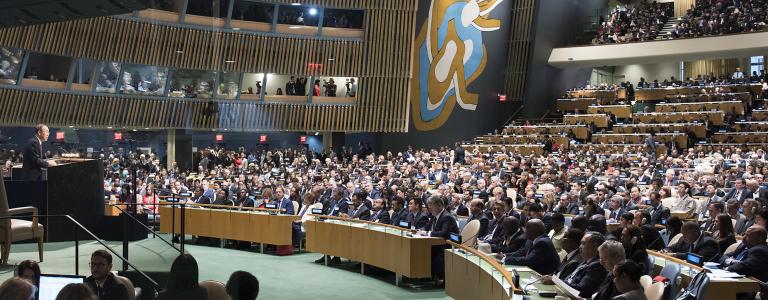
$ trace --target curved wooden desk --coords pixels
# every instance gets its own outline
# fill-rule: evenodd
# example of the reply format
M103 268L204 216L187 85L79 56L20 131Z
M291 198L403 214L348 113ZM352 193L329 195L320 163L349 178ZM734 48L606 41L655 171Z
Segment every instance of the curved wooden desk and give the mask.
M413 278L431 278L431 246L446 244L444 239L412 235L410 230L384 224L339 217L312 215L319 220L309 220L305 222L306 238L306 247L307 251L346 258L355 261L361 262L361 272L365 272L363 267L367 264L391 271L396 273L396 286L400 283L402 276Z
M736 300L736 293L754 293L760 291L760 284L754 278L720 279L710 278L710 282L705 292L705 300ZM666 254L650 250L647 253L655 258L655 269L659 271L665 264L672 263L677 264L681 266L681 273L683 285L686 286L690 282L691 278L700 272L702 268ZM657 274L655 270L653 274Z
M471 248L448 241L452 248L445 250L445 291L447 295L458 300L469 299L503 299L508 300L518 289L514 284L513 277L511 273L494 259Z
M301 217L294 215L280 215L272 214L278 210L270 209L244 208L220 205L210 205L187 203L184 210L185 216L185 234L207 237L245 241L275 245L292 245L292 223ZM167 202L160 202L164 206L159 206L160 220L160 232L181 234L181 207L177 206L170 207Z

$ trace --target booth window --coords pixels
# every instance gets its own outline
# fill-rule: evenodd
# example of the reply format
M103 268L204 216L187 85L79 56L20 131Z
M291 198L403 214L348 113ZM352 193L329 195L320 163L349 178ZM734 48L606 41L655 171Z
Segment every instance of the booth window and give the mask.
M49 55L36 53L31 53L29 59L25 75L26 78L30 79L59 82L66 82L69 72L70 67L73 59L69 57Z
M171 72L170 81L170 90L169 97L176 97L206 99L212 98L213 85L214 85L215 72L204 70L173 69Z
M137 94L146 95L163 96L166 88L167 72L167 68L159 68L155 66L125 64L122 71L122 75L120 78L120 92L124 94Z
M0 83L7 84L16 84L19 74L21 62L24 54L23 50L11 48L0 47Z
M120 71L121 64L117 62L103 62L97 66L95 81L96 85L95 90L97 92L112 93L116 93L116 86L118 79L118 75Z
M217 92L217 98L224 99L235 99L237 96L237 92L239 88L239 83L240 73L234 72L219 72L219 84Z
M227 16L229 4L229 0L189 0L187 13L193 15L221 18L226 18Z
M239 0L235 2L232 15L232 19L235 20L259 22L268 23L272 23L274 10L274 5L243 0Z
M347 28L362 29L364 21L364 10L353 10L331 9L327 9L324 11L323 22L323 27L338 28Z

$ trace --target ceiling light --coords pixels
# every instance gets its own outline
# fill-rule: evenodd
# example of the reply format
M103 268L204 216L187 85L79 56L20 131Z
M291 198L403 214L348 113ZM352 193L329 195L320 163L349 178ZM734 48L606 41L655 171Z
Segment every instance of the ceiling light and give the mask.
M238 27L233 27L232 30L233 30L237 31L241 29Z
M113 127L111 126L106 127L109 129L113 129Z
M327 59L330 61L334 61L336 59L332 58Z
M290 26L289 29L299 29L302 27L298 26Z
M178 54L182 54L185 53L181 50L176 50L176 53Z
M225 63L233 63L236 61L232 60L226 60Z
M136 129L131 130L134 132L135 132L138 130Z
M301 4L302 3L297 3L295 2L290 4L293 6L300 6Z
M319 132L315 132L315 134L313 135L318 136L319 134Z
M309 9L309 13L311 16L315 16L317 13L318 12L316 8L311 8Z

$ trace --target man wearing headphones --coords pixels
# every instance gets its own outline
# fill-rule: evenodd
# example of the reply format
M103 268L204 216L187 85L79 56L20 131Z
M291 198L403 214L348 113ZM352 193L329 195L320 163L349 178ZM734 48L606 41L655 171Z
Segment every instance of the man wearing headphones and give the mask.
M742 207L744 218L743 220L738 221L734 228L737 235L744 235L748 228L755 224L755 215L757 211L759 205L757 201L752 199L747 199L742 203Z
M678 197L673 205L671 210L674 212L685 212L688 218L694 217L696 214L696 203L694 198L690 196L691 190L690 184L686 182L679 182L677 191Z

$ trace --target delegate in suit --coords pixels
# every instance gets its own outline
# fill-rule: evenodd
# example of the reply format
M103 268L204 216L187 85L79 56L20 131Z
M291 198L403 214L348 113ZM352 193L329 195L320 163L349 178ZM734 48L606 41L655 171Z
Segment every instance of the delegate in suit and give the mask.
M43 124L38 124L36 127L36 132L34 136L28 140L23 152L23 158L22 173L25 180L37 181L42 179L42 168L56 166L55 161L47 161L42 158L42 143L48 140L49 134L49 128Z

